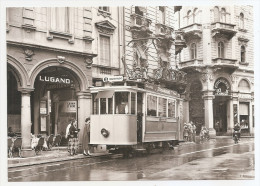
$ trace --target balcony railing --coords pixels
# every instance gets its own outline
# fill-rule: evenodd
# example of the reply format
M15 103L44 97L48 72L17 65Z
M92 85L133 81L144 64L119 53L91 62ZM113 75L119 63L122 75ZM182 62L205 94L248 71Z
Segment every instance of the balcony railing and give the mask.
M180 69L189 68L203 66L203 60L201 59L193 59L191 60L179 62L179 67Z
M216 59L212 59L213 64L213 68L214 67L218 69L227 69L231 71L232 72L239 67L238 63L236 59L218 58L214 58Z
M228 23L216 22L211 24L212 30L212 36L214 37L218 36L220 37L225 36L229 39L230 39L237 33L234 28L235 28L236 25Z

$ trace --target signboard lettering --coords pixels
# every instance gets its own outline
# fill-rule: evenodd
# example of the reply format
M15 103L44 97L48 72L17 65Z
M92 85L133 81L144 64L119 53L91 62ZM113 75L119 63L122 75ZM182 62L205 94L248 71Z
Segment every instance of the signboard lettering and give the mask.
M70 84L71 82L71 80L67 78L52 77L46 76L39 76L39 80L43 82L59 83L64 84Z
M119 82L123 81L123 76L114 76L112 77L105 77L103 78L103 82Z

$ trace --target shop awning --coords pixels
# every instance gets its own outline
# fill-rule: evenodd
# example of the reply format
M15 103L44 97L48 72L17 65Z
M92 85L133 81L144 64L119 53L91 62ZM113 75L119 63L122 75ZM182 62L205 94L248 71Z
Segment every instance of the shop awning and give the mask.
M104 91L98 92L98 93L95 99L102 98L112 98L113 94L114 96L114 91L112 90L108 90L110 91Z

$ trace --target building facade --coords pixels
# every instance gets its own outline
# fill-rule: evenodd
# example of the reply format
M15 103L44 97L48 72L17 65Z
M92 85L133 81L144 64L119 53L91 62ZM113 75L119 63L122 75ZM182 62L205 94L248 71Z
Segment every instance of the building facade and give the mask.
M179 27L185 39L187 46L179 56L179 68L187 73L188 79L188 83L185 95L186 99L186 110L189 114L186 119L194 121L197 125L198 131L202 125L206 125L210 129L212 134L220 135L224 133L230 133L235 123L239 122L242 127L242 132L254 134L254 59L253 48L254 44L253 31L253 6L232 6L190 7L183 7L178 14L180 22Z
M6 8L7 69L8 99L8 128L10 127L23 138L23 148L30 148L31 134L39 134L43 135L58 134L65 136L66 127L72 117L78 120L78 128L83 129L85 117L90 116L92 108L90 87L97 86L106 86L102 79L109 76L123 75L125 80L138 81L157 81L157 85L163 79L162 86L168 88L172 86L176 88L183 83L184 74L175 72L175 59L173 43L173 7L132 7L51 7L28 7ZM179 77L169 78L176 73ZM80 142L83 133L79 133Z

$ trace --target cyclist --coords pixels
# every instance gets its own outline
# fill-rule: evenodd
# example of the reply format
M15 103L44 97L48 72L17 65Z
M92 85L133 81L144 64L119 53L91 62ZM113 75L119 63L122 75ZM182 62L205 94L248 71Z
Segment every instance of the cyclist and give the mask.
M239 142L240 140L241 128L239 123L236 123L233 129L234 129L233 138L235 135L236 133L238 137Z

